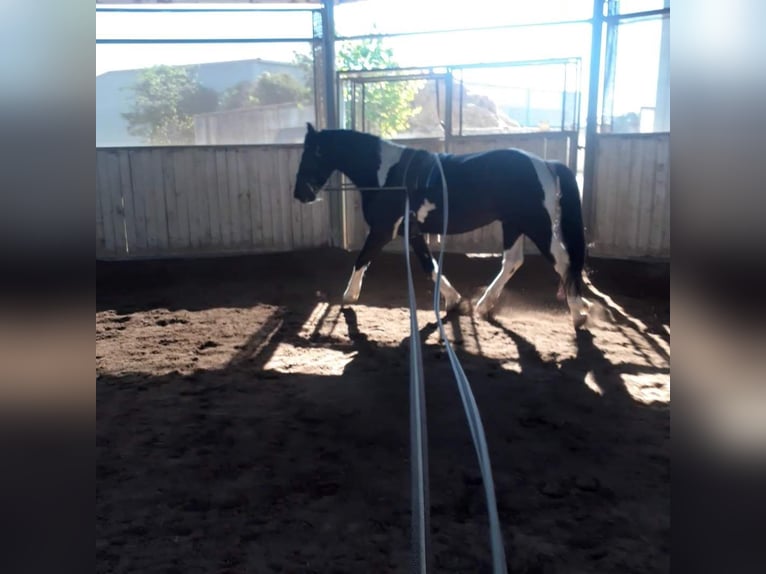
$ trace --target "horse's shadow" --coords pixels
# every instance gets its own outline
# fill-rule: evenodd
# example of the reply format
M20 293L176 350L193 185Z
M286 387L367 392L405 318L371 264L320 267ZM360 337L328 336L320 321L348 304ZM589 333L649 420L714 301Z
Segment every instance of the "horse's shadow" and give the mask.
M217 519L265 544L279 545L285 556L323 537L324 524L357 527L355 549L365 555L376 555L376 535L385 530L385 545L406 549L409 516L403 494L408 482L408 335L393 344L379 342L365 332L355 309L329 306L317 315L326 328L305 326L315 307L309 304L275 315L263 324L225 367L187 375L173 373L140 379L135 375L104 376L100 390L101 418L127 398L131 425L100 423L97 435L100 471L103 476L101 507L149 491L148 502L125 511L127 518L141 524L144 510L165 504L167 524L183 523L190 531L208 529ZM490 448L500 516L512 571L530 571L539 565L538 539L578 553L584 545L606 555L627 540L649 540L651 553L663 543L663 527L626 518L637 497L645 500L649 511L661 516L667 508L661 490L666 471L665 438L654 431L666 424L667 412L648 408L630 399L616 369L586 331L577 335L577 355L559 363L544 358L533 342L498 322L494 324L518 350L518 370L506 370L507 362L478 354L471 345L454 345L474 390ZM462 571L481 571L486 546L484 497L468 426L442 344L430 342L438 324L429 321L416 334L424 344L432 518L435 559L443 564L459 564ZM318 358L326 348L350 358L340 371L322 372L323 363L300 373L269 360L289 346L315 350ZM195 542L183 538L174 552L182 566L195 551L219 561L227 540L220 528L213 528L209 537ZM311 562L321 571L332 569L334 544L312 545ZM446 315L453 343L471 335L460 330L460 317ZM178 478L162 490L147 488L160 472ZM599 396L583 383L592 371L603 392ZM151 552L139 535L133 555ZM565 571L566 553L550 559ZM624 453L622 444L652 442ZM462 539L471 552L456 548L452 541ZM192 515L184 510L189 503L203 509ZM644 369L641 365L620 365L620 371ZM118 540L123 535L111 530L103 537Z

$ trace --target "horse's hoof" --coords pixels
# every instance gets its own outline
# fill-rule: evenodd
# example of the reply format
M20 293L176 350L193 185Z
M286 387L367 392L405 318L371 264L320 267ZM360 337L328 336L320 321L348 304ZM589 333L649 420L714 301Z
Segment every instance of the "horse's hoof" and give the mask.
M486 319L490 316L491 308L485 305L481 305L477 304L474 308L474 313L478 318L482 319Z
M587 314L581 314L573 317L573 323L575 330L583 329L586 325L588 317Z

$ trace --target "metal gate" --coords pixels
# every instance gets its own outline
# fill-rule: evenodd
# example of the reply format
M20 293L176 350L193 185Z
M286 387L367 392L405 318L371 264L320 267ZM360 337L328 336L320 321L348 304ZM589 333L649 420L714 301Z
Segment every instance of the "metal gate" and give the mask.
M415 68L387 70L343 71L337 73L339 127L375 133L400 144L436 152L467 153L510 147L518 148L548 159L561 161L577 172L580 105L580 59L563 59L529 62L518 62L451 67ZM497 125L485 127L479 125L491 118L493 102L481 94L471 94L471 76L489 75L495 82L502 83L504 71L511 76L514 70L523 70L531 66L559 67L561 72L561 91L556 93L559 105L545 123L535 126L525 125L535 121L535 110L527 106L525 122L514 125L496 111ZM411 105L420 109L407 129L394 134L381 132L384 127L375 117L380 107L382 90L414 83L419 90ZM473 232L451 236L446 245L446 251L466 253L498 253L502 251L502 235L500 223L495 223ZM343 224L343 245L346 249L359 250L364 242L368 228L362 216L360 193L347 187L342 194ZM399 237L385 248L390 251L402 251L402 241ZM528 241L524 249L531 254L537 251ZM428 238L433 248L438 248L438 237ZM482 118L480 106L472 102L487 105ZM526 93L527 103L532 98Z

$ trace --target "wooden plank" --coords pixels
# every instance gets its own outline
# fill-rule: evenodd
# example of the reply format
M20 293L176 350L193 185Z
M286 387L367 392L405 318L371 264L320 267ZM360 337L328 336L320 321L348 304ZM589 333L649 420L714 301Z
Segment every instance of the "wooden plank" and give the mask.
M142 252L140 251L145 248L145 238L143 218L143 211L138 211L133 192L131 161L131 150L122 150L119 154L119 169L122 193L124 201L125 219L125 226L129 252L131 255ZM138 208L142 207L139 203Z
M177 150L168 150L163 154L162 171L162 176L165 205L165 212L167 236L167 251L172 253L183 249L180 230L180 221L181 217L178 212L176 184L176 172L175 167Z
M631 191L631 163L633 162L635 145L633 141L621 138L617 143L617 183L614 193L614 211L613 244L619 251L629 250L632 243L628 228L635 212L629 212L629 198Z
M613 218L611 218L614 190L616 184L615 169L615 159L614 148L602 139L599 143L597 148L596 171L596 189L594 205L597 222L595 229L595 251L601 254L606 254L610 253L612 246L611 238L613 233Z
M262 218L263 224L263 247L273 249L280 246L276 236L278 228L274 223L278 213L277 196L279 192L279 173L283 162L284 150L278 147L274 155L271 150L260 148L258 155L258 165L262 166L259 172L259 187L261 195Z
M233 228L231 214L231 196L229 188L229 173L227 167L227 150L215 150L215 168L216 176L218 205L219 209L218 214L220 230L220 243L224 250L230 250L233 245Z
M144 256L149 249L149 234L146 215L147 207L146 187L145 180L147 176L146 170L144 164L144 155L141 150L130 150L129 153L133 196L136 220L137 240L137 247L141 247L141 252Z
M293 198L292 193L295 183L295 175L299 166L302 153L302 148L292 148L287 153L279 164L278 175L278 180L281 193L278 194L280 198L279 203L279 241L281 249L289 249L292 235L291 226L290 206L299 202ZM327 201L326 196L323 200Z
M191 169L193 159L185 148L172 154L173 176L174 182L173 193L175 202L177 233L174 247L180 251L192 250L192 225L190 220L192 197L193 192L191 183L193 176Z
M667 258L671 257L671 236L670 232L671 226L671 200L670 177L670 165L671 161L669 136L661 136L660 139L658 163L664 166L661 179L663 186L664 203L663 208L663 214L661 219L662 227L662 244L660 257Z
M652 231L650 245L651 254L656 256L669 255L670 202L668 184L669 162L669 156L666 145L657 144L655 157L656 169L655 186L653 190L655 196L652 214ZM667 249L663 249L667 245Z
M257 162L259 166L258 175L258 188L260 192L263 238L263 249L271 251L279 248L281 241L277 234L281 233L276 218L280 218L277 194L279 186L279 175L283 152L280 148L275 149L259 148Z
M113 213L116 208L112 203L112 196L111 187L119 185L119 178L114 178L109 168L115 163L109 159L114 155L108 152L97 153L97 218L101 228L97 227L97 248L101 249L104 254L113 255L117 253L115 238L114 220Z
M212 231L212 224L210 216L211 208L211 199L209 181L209 160L210 156L205 148L194 148L195 161L194 164L196 176L195 179L195 187L198 203L200 227L200 246L204 251L208 251L213 246Z
M209 235L209 222L203 202L200 178L202 177L200 163L202 159L198 149L189 149L185 151L188 158L187 168L188 176L187 184L188 195L190 246L193 250L199 250L204 249Z
M644 145L640 156L641 172L639 187L640 195L636 211L637 226L636 247L640 253L646 255L650 253L650 244L652 229L652 214L655 196L656 160L656 149L654 145Z
M146 155L144 150L136 149L129 151L130 165L132 184L133 201L135 214L136 236L136 250L144 254L151 251L149 223L147 220L147 214L149 207L147 204L147 185L146 181L149 176L145 161Z
M102 197L106 183L101 175L105 166L103 161L99 161L99 154L97 151L96 160L96 257L108 254L114 250L113 239L113 231L109 228L109 233L111 241L107 238L105 228L110 227L111 222L105 224L104 209Z
M254 224L251 205L252 200L248 180L249 153L247 149L236 149L236 156L237 177L238 185L238 209L239 225L241 237L241 244L243 249L251 250L258 244L254 242L253 228Z
M195 150L189 149L185 149L183 155L183 159L185 179L185 192L189 229L189 249L193 251L200 248L202 241L202 236L199 203L197 188L197 171L195 165L197 160Z
M105 162L106 174L107 179L112 182L111 187L115 188L110 193L111 208L112 212L117 211L117 215L111 218L113 224L115 241L123 257L127 257L131 231L127 229L127 222L129 203L126 194L125 183L123 175L122 157L125 153L124 151L110 150L104 153L101 160Z
M197 226L192 220L194 216L194 206L196 202L194 191L194 172L192 168L195 160L189 149L179 150L174 162L176 186L176 201L181 219L179 219L179 232L181 236L181 241L186 243L186 248L192 251L196 244L195 234Z
M291 225L290 248L294 249L301 246L302 238L302 227L303 223L302 220L301 205L298 201L290 203Z
M300 233L298 246L305 248L312 246L313 240L313 213L321 203L301 204L298 202L292 202L294 206L298 204L300 216ZM286 171L288 168L287 158L283 163ZM323 195L329 192L321 192Z
M264 234L264 229L263 222L264 218L263 199L263 194L261 190L261 171L271 167L260 164L260 155L257 149L250 149L245 151L244 157L246 157L245 172L245 183L250 199L250 219L252 223L251 230L251 242L252 246L259 250L264 248L267 244L268 239Z
M226 161L227 185L229 193L229 217L231 228L231 238L232 246L238 249L242 249L246 244L246 237L249 237L249 231L246 236L242 231L242 225L240 213L240 196L239 169L238 165L239 151L236 149L227 149L225 157Z
M126 225L123 193L121 174L118 153L108 154L108 175L110 183L107 188L109 198L111 205L109 215L112 222L115 250L115 254L122 258L127 257L127 249L125 225Z
M646 142L632 141L628 155L624 158L625 164L625 170L629 172L629 186L627 190L621 216L621 226L624 243L627 249L637 253L640 249L638 242L639 228L639 209L641 197L645 191L641 188L642 173L645 168L645 157L647 149L651 150L653 146L647 146Z
M201 148L204 158L204 173L202 190L207 202L207 213L209 224L210 233L207 248L210 252L221 252L223 247L222 239L220 209L219 202L220 190L218 182L217 166L215 152L214 148Z
M150 225L149 230L150 244L152 251L159 254L167 252L169 244L168 238L167 219L165 195L164 164L168 156L163 149L148 150L147 158L151 176L148 182L150 184L147 190L147 203L149 207L147 221Z

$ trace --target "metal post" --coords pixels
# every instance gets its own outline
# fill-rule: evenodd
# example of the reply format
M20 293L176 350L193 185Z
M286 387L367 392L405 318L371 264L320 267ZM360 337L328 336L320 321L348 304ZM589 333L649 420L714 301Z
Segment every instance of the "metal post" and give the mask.
M584 220L586 225L586 236L589 241L592 236L591 226L594 220L592 211L593 189L595 174L595 158L597 141L598 115L598 108L599 96L598 91L600 76L602 38L604 17L603 12L604 0L594 0L593 6L592 29L592 39L589 78L588 103L586 125L586 131L582 199Z
M451 149L450 145L453 133L453 85L454 73L453 69L449 69L447 74L445 86L445 123L444 127L445 135L445 144L444 149L445 153L449 153Z
M338 129L337 88L335 58L335 42L334 5L336 0L323 0L322 7L322 27L324 91L326 125L328 129ZM346 216L346 203L345 192L337 194L329 194L329 201L330 220L332 232L332 244L344 249L348 249L348 234ZM330 182L331 186L337 188L341 187L342 177L335 173Z
M335 73L335 37L334 14L334 0L323 0L323 31L322 35L323 43L325 86L325 110L328 129L334 129L338 128L337 119L336 90Z

